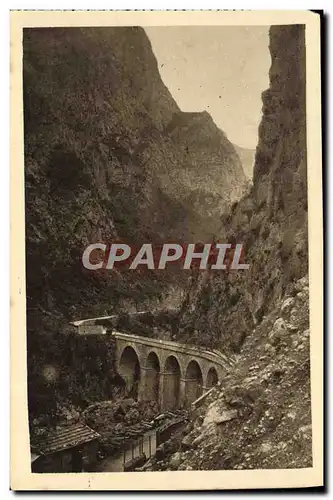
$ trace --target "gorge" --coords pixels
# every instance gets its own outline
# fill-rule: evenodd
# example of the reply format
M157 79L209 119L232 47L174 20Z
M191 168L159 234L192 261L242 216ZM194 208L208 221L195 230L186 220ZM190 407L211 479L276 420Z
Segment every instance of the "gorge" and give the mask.
M28 354L30 432L41 425L57 425L69 413L80 414L93 404L109 400L113 416L118 388L125 389L116 365L114 342L100 335L78 337L72 324L73 320L117 315L117 328L127 333L168 340L236 357L237 363L195 412L170 452L151 460L145 470L181 470L304 467L311 465L311 431L307 254L307 202L304 25L271 26L270 31L270 86L262 93L263 115L259 130L259 141L254 157L253 182L249 182L253 152L234 146L206 112L182 112L161 79L148 37L142 28L40 28L24 29L24 100ZM152 270L108 273L103 269L91 272L80 263L84 248L97 241L136 244L174 242L207 244L217 240L244 244L249 269L241 273L193 269L163 273ZM131 311L148 310L151 314L131 318ZM52 367L56 376L45 378L45 369ZM141 417L135 404L133 422ZM175 311L169 306L175 296Z

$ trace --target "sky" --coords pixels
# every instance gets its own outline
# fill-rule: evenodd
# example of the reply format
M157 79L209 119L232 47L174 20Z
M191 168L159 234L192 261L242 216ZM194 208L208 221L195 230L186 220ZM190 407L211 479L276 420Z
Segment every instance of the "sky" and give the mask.
M224 131L230 141L242 147L255 149L258 139L258 128L261 118L261 94L269 85L268 75L271 59L269 51L268 26L187 26L157 27L144 27L157 59L161 77L182 111L208 111L218 127Z

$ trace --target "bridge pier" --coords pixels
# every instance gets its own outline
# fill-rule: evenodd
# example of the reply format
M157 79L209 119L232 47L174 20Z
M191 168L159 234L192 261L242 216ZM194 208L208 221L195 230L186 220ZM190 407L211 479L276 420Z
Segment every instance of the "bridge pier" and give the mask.
M158 404L160 401L160 373L155 370L155 369L150 367L142 366L141 369L141 378L139 390L139 395L138 399L141 401L156 401Z
M196 378L185 378L187 379L183 379L184 395L182 402L183 400L183 406L186 408L190 406L192 402L199 398L202 394L204 388Z
M180 400L180 379L178 374L174 372L160 372L160 383L159 387L160 401L160 407L162 411L178 409Z

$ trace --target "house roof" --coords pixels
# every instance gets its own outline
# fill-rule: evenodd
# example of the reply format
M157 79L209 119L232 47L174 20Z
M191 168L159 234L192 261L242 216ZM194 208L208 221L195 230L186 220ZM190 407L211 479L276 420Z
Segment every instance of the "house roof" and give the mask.
M91 441L100 438L100 435L89 427L83 424L76 424L68 426L60 427L36 439L32 446L33 450L41 454L49 454L60 451L80 445Z

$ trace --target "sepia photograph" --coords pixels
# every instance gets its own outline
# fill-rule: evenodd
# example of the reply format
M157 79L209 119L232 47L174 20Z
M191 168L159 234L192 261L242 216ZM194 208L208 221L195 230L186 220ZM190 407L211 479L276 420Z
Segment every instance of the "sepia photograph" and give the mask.
M296 14L265 12L215 12L200 12L74 13L56 12L12 12L12 115L19 125L12 134L12 248L21 253L12 268L12 489L29 489L28 477L35 482L31 489L199 489L320 486L322 482L322 245L320 75L320 16L307 11ZM175 471L189 472L177 486L166 486ZM198 471L213 471L221 476L197 476ZM243 471L250 477L242 483Z

